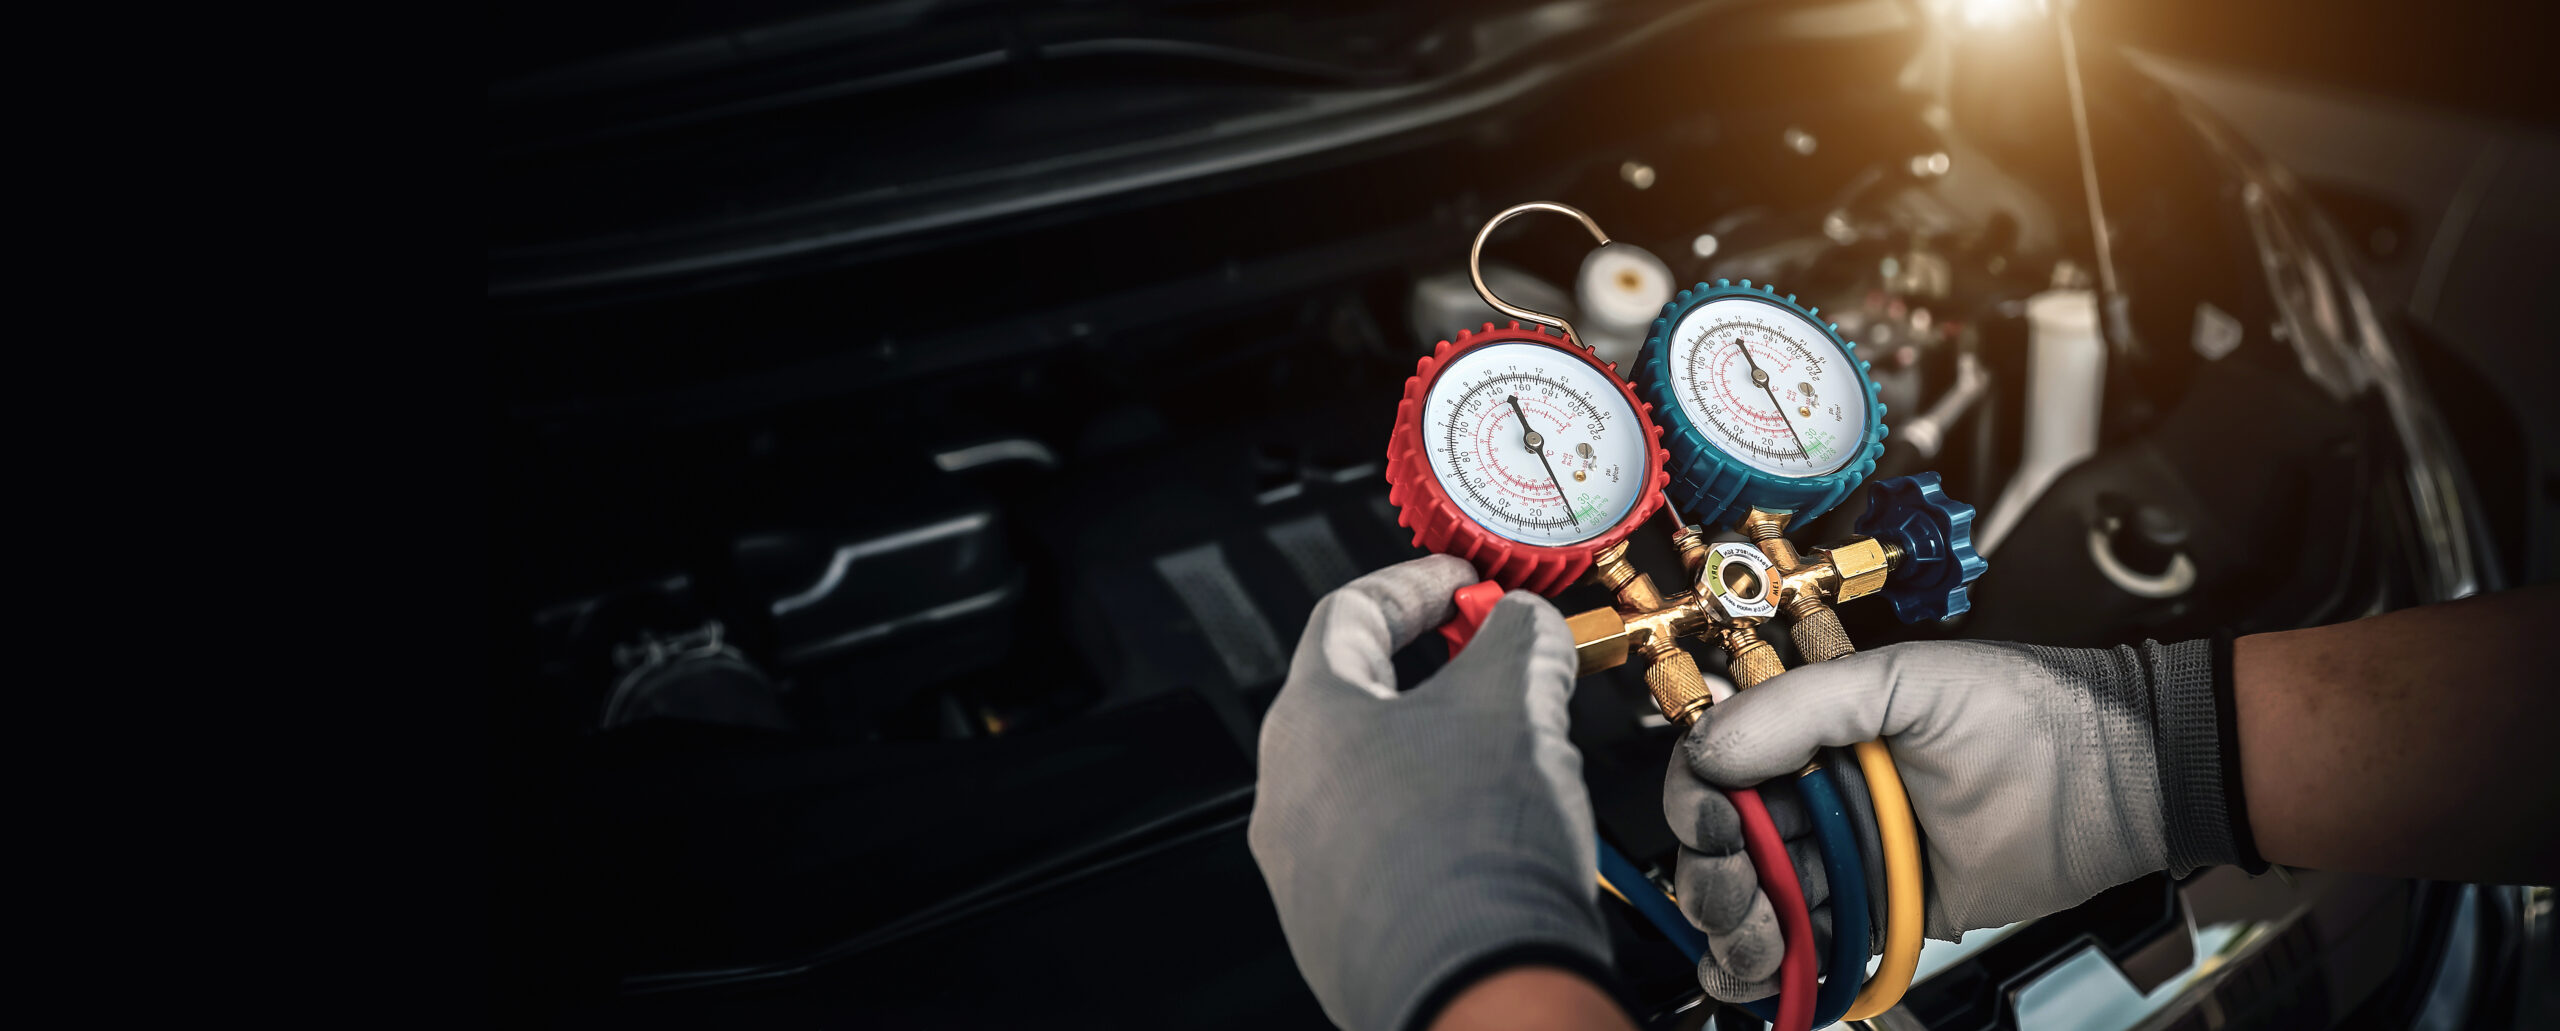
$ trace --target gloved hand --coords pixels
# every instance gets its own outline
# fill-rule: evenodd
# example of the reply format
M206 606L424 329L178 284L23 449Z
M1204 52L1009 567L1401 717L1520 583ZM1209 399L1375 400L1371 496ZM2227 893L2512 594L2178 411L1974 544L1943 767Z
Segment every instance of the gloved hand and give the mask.
M1883 738L1899 768L1921 830L1927 883L1926 934L1943 939L2061 910L2146 873L2236 862L2263 869L2249 844L2234 757L2221 745L2227 702L2217 710L2214 645L2198 642L2108 649L2068 649L1986 642L1906 643L1794 669L1712 707L1680 744L1667 775L1665 813L1683 845L1674 876L1681 907L1710 936L1710 954L1700 965L1701 985L1719 999L1753 999L1772 993L1783 942L1747 855L1731 804L1708 785L1747 786L1794 774L1821 748ZM1802 805L1791 790L1773 784L1763 791L1807 894L1819 939L1829 937L1826 884ZM1862 855L1875 856L1873 806L1853 761L1826 759L1860 829ZM1854 929L1880 944L1886 906L1876 905L1870 927ZM1868 862L1871 897L1882 898L1882 863Z
M1725 794L1696 774L1676 753L1666 772L1663 810L1681 845L1674 869L1674 892L1683 914L1708 934L1709 952L1697 969L1702 988L1716 999L1737 1002L1761 999L1776 992L1784 939L1771 902L1758 886L1756 870L1746 851L1737 811ZM1802 763L1758 787L1806 897L1818 955L1828 958L1833 924L1828 878L1805 806L1794 785ZM1830 750L1819 757L1847 807L1861 857L1880 856L1880 840L1865 783L1856 763L1845 751ZM1873 912L1870 951L1881 950L1885 883L1882 863L1864 863Z
M1465 561L1437 555L1397 565L1354 581L1319 602L1293 658L1290 674L1261 727L1259 788L1247 837L1300 970L1330 1018L1352 1031L1401 1031L1432 1015L1458 990L1486 974L1531 961L1559 965L1605 979L1610 949L1596 903L1594 818L1566 726L1577 663L1569 630L1550 603L1524 591L1505 596L1461 654L1421 685L1399 695L1390 656L1455 613L1450 594L1477 578Z

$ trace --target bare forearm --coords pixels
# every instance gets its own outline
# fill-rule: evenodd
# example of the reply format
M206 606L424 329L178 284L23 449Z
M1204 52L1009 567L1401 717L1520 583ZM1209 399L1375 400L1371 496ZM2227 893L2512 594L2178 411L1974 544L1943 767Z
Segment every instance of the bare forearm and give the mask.
M1634 1031L1634 1026L1606 993L1580 976L1557 967L1518 967L1488 977L1460 993L1431 1025L1433 1031Z
M2453 880L2548 884L2560 879L2560 780L2551 753L2560 718L2547 655L2560 635L2560 586L2544 586L2317 628L2241 638L2234 645L2233 690L2240 758L2251 829L2263 857L2287 865Z

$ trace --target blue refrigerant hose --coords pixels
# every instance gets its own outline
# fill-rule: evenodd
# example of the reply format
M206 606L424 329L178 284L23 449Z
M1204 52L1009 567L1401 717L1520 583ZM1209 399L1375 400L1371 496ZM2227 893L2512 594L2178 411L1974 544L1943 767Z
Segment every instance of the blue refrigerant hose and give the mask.
M1603 839L1598 842L1599 874L1608 885L1643 916L1694 964L1706 955L1708 937L1680 912L1672 899L1655 889L1634 864Z
M1830 888L1834 934L1825 968L1830 973L1817 996L1813 1025L1820 1028L1839 1021L1856 997L1867 966L1870 918L1865 878L1845 805L1828 771L1816 767L1797 779L1799 792L1812 818L1815 837ZM1707 936L1692 925L1672 900L1653 887L1634 865L1604 840L1598 843L1600 876L1694 964L1706 956ZM1773 1020L1778 999L1771 997L1739 1005L1763 1021Z
M1838 1022L1852 1004L1864 978L1869 952L1870 918L1865 876L1845 806L1829 772L1816 766L1797 779L1799 792L1812 818L1814 834L1830 890L1833 918L1833 938L1825 966L1829 973L1817 997L1813 1026L1819 1028ZM1764 1020L1772 1019L1778 999L1772 997L1744 1004L1745 1009Z

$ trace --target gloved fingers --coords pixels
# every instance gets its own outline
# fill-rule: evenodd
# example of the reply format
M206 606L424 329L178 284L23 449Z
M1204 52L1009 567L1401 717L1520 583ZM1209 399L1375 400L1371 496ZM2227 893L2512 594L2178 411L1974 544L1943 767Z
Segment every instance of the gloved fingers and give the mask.
M1696 972L1701 988L1708 996L1729 1003L1745 1002L1773 996L1778 993L1779 985L1774 967L1769 975L1754 980L1735 975L1718 957L1712 954L1700 958Z
M1755 784L1802 768L1821 746L1842 746L1886 736L1889 705L1894 699L1895 650L1891 647L1795 668L1709 708L1681 743L1680 757L1700 776L1714 783L1735 786ZM1907 723L1914 714L1892 713L1896 723Z
M1716 939L1711 935L1709 954L1701 959L1697 971L1702 988L1709 996L1728 1002L1749 1002L1773 996L1779 991L1777 971L1774 963L1768 974L1755 979L1742 976L1745 971L1731 965L1713 949ZM1827 957L1831 933L1831 913L1825 908L1809 912L1816 957ZM1759 943L1745 943L1737 941L1732 952L1726 955L1741 957L1746 948L1759 948ZM1783 959L1783 936L1778 934L1777 954ZM1863 979L1865 971L1859 970L1851 975Z
M1674 864L1673 890L1678 907L1693 925L1710 934L1731 933L1739 926L1763 894L1748 856L1740 853L1721 855L1702 854L1685 849L1680 850Z
M1667 824L1682 845L1702 854L1722 856L1740 853L1746 845L1740 827L1738 811L1723 790L1712 787L1689 771L1683 763L1675 760L1667 765L1663 797L1663 811Z
M1673 889L1677 905L1693 924L1711 935L1731 931L1738 927L1758 900L1765 901L1756 868L1747 854L1707 855L1682 848L1674 860ZM1820 862L1818 846L1809 840L1788 843L1789 858L1808 907L1823 905L1829 898L1828 881Z
M1745 847L1738 814L1725 790L1704 782L1683 763L1675 760L1667 765L1663 807L1667 823L1681 843L1703 854L1720 855L1738 853ZM1789 785L1773 782L1762 789L1763 801L1781 838L1789 841L1811 834L1811 822L1799 795Z
M1316 661L1339 683L1385 700L1397 696L1392 656L1428 630L1448 621L1455 613L1453 592L1479 579L1471 564L1452 556L1434 555L1386 567L1352 581L1319 600L1302 635L1294 662L1300 666Z
M1437 703L1512 701L1494 692L1523 690L1534 723L1561 731L1566 725L1565 710L1576 678L1577 664L1570 627L1550 602L1530 591L1511 591L1495 605L1466 648L1412 694L1431 697Z
M1758 998L1775 990L1775 977L1784 953L1783 934L1769 900L1755 891L1752 901L1734 927L1721 933L1710 930L1708 953L1701 958L1698 970L1702 986L1719 998L1734 1000ZM1719 985L1735 994L1717 992Z

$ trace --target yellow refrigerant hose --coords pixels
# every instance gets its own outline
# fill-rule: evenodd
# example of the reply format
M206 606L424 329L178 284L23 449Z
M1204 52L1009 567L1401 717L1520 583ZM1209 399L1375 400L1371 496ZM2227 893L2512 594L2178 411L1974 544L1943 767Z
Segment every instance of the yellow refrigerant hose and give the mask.
M1923 937L1924 903L1921 862L1915 820L1905 788L1887 747L1881 741L1866 741L1853 746L1873 803L1886 868L1887 890L1887 920L1882 962L1848 1009L1844 1020L1867 1020L1892 1009L1906 992L1914 975Z
M1894 1008L1906 992L1915 973L1926 924L1922 861L1913 809L1888 747L1880 741L1865 741L1853 746L1872 800L1886 878L1885 939L1881 963L1845 1012L1843 1020L1868 1020ZM1797 617L1797 646L1809 662L1831 661L1856 651L1831 609L1811 599L1790 608ZM1772 537L1776 523L1770 522L1754 528L1754 536ZM1779 549L1792 559L1791 548Z

